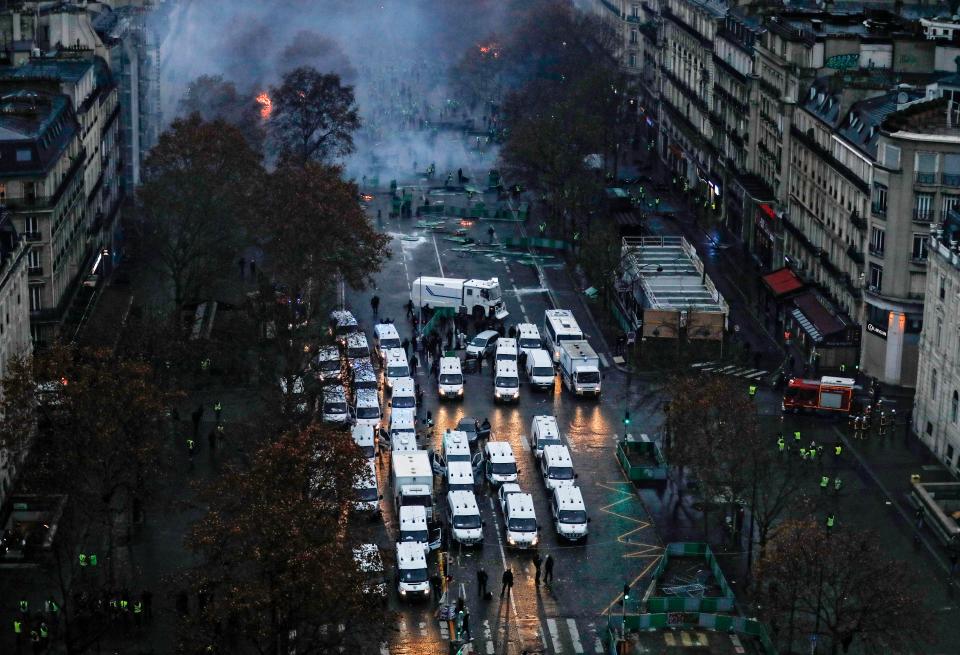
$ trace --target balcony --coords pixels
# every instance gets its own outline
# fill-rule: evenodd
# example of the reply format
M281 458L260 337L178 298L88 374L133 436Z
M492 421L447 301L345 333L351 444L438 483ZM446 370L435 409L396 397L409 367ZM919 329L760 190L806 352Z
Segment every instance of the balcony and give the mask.
M859 216L857 212L854 211L850 216L850 221L854 227L860 230L865 230L867 227L867 222L865 218Z
M24 232L22 235L25 241L32 242L36 242L42 240L42 234L39 232Z
M876 203L877 202L871 204L871 212L873 216L881 218L886 220L887 212L887 208L886 204Z
M869 249L870 255L881 258L883 257L885 252L884 248L879 248L873 244L870 244Z
M937 174L933 172L915 172L915 180L917 184L924 185L937 185Z
M925 224L933 223L935 216L935 211L932 209L913 208L912 219L914 223Z
M948 173L941 173L941 184L945 186L956 187L960 187L960 174Z
M33 276L43 276L43 267L39 266L33 267L32 266L27 268L28 275Z
M862 265L865 260L864 253L856 248L852 243L847 249L847 255L855 262Z

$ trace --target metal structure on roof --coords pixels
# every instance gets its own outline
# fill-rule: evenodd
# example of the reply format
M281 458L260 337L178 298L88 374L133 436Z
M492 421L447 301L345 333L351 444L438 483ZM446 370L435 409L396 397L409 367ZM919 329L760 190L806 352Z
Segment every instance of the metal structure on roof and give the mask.
M645 305L651 309L708 312L728 314L729 307L704 270L703 263L693 248L683 237L665 236L661 237L626 237L622 240L623 282L629 285L639 285L645 298Z

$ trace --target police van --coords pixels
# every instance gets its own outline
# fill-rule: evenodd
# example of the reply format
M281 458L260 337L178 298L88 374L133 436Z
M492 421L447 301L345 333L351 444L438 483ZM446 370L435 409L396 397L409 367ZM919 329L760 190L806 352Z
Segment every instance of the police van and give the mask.
M538 415L533 417L531 424L530 442L532 451L538 459L542 456L544 447L551 445L563 445L558 425L555 417L551 415Z
M384 380L386 388L392 389L393 385L399 378L410 378L410 369L405 351L401 348L395 348L384 351L386 359L383 366Z
M576 486L562 486L554 489L550 498L550 507L555 529L559 537L571 541L586 539L590 520L587 516L585 506L580 488Z
M527 378L530 386L545 391L552 391L555 387L555 372L552 360L546 350L540 349L532 349L527 351L527 358L525 363Z
M416 386L414 380L410 377L404 377L394 380L391 398L389 402L389 406L396 409L415 409L417 405L416 396Z
M496 364L502 361L508 361L517 362L519 353L516 339L512 338L500 338L496 344L494 363Z
M438 385L438 391L440 399L462 399L464 392L464 380L460 361L458 357L442 357L439 364Z
M320 348L313 360L313 364L314 374L317 380L323 383L331 382L337 380L341 375L341 360L339 352L334 346L326 346Z
M559 361L559 350L561 341L575 341L584 340L584 335L571 311L563 309L554 309L545 311L544 330L544 337L554 362Z
M414 543L420 545L426 556L433 550L439 550L442 545L442 530L438 527L430 528L426 514L426 508L421 505L404 505L399 508L399 541L403 543Z
M350 416L348 408L346 393L342 385L338 385L330 386L325 389L319 401L321 405L319 413L323 422L335 424L347 424L350 420Z
M396 576L398 592L402 600L424 600L430 597L431 590L425 553L423 549L418 543L396 543Z
M365 389L357 391L354 395L354 403L352 407L352 412L355 423L362 425L367 425L379 430L382 416L379 401L379 397L376 391Z
M475 495L472 490L453 490L448 492L446 517L451 539L467 546L478 544L482 546L483 538L482 521Z
M397 452L412 450L417 450L415 409L400 409L394 408L390 415L389 436L392 451Z
M510 444L505 441L488 441L484 446L485 477L492 486L517 481L518 473L517 463Z
M501 486L498 493L501 509L504 519L504 524L507 546L513 548L535 548L539 541L539 529L534 508L532 495L521 491L520 487L515 483L508 483Z
M538 330L535 324L531 323L521 323L516 326L517 332L517 342L520 350L527 353L528 357L531 351L543 348L541 338Z
M372 460L376 455L376 431L372 426L361 424L354 424L351 429L352 437L354 442L358 447L365 458Z
M363 358L350 361L350 379L352 387L355 392L360 390L367 389L375 391L379 389L379 382L371 361L369 358Z
M365 359L370 359L370 351L366 335L361 332L357 332L347 336L345 342L345 350L348 360Z
M402 348L402 342L397 329L393 323L379 323L374 328L374 347L381 363L385 361L384 351L395 348Z
M348 335L355 333L359 331L359 325L352 313L345 310L336 310L331 312L330 317L330 336L334 337L338 343L344 344Z
M455 462L447 462L446 469L446 473L447 487L449 491L463 490L473 492L475 485L474 469L471 462L453 461Z
M519 378L516 361L503 360L496 362L494 381L494 402L517 402L519 399Z
M548 445L543 448L543 453L540 459L540 471L545 484L549 492L560 486L573 486L576 476L568 448L562 445Z

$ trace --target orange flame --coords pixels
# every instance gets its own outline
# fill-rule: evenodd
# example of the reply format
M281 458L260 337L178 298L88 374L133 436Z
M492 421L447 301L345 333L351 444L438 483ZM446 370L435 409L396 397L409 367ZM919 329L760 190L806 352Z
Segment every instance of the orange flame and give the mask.
M266 120L269 119L272 112L272 100L267 92L262 92L254 98L256 102L261 105L260 114L262 119Z
M496 43L491 43L489 44L482 44L478 45L479 50L482 55L491 55L495 58L499 57L500 51L499 45Z

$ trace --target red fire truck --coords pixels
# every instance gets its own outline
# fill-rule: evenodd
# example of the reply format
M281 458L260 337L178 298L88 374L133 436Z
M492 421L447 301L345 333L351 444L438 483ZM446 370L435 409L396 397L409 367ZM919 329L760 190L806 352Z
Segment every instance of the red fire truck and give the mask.
M783 411L802 412L824 412L844 414L848 414L851 409L856 388L855 379L840 377L824 376L818 380L812 379L791 378L784 393L782 407Z

